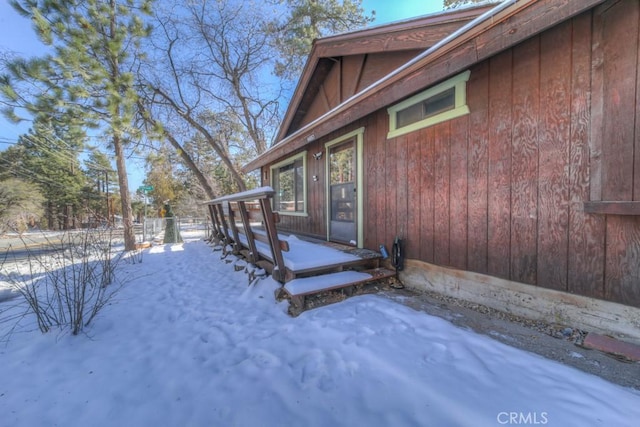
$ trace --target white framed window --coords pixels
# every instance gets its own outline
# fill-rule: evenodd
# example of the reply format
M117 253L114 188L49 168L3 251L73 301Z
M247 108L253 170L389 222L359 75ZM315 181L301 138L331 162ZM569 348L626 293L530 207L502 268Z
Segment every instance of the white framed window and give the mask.
M386 138L391 138L455 118L469 113L469 109L466 103L466 85L470 75L468 70L460 74L424 91L393 106L388 108L389 120L389 132Z
M308 152L304 151L270 167L271 173L271 185L275 192L273 200L273 210L285 215L307 215L306 201L307 197L306 173L307 167L306 163L307 153Z

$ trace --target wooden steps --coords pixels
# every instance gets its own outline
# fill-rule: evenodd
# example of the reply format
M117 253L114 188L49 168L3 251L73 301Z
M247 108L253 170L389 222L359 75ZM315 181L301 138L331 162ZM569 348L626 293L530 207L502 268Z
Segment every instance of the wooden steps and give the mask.
M242 254L250 262L268 270L277 281L285 282L286 268L284 262L283 253L289 250L288 243L280 240L277 233L276 224L279 220L279 214L272 212L271 203L274 192L271 187L261 187L256 189L224 196L207 202L213 227L212 237L224 245L231 245L234 254ZM263 229L258 231L256 225Z
M355 293L362 293L370 283L370 289L376 288L376 282L396 276L395 271L380 267L380 254L371 250L322 241L311 242L293 235L279 235L276 226L279 220L279 215L271 210L272 199L275 191L269 187L262 187L257 189L224 196L207 202L213 227L211 241L231 248L230 252L246 259L246 261L263 269L272 275L273 279L284 285L277 291L276 298L288 298L291 302L289 313L295 316L304 310L340 300ZM323 296L332 294L335 298L331 301Z
M305 304L306 297L327 292L339 290L343 290L346 296L351 296L355 291L357 287L381 280L390 278L395 276L395 271L384 268L375 268L370 270L358 271L350 270L294 279L286 283L281 289L280 297L289 298L291 302L289 313L294 316L296 316L306 309Z

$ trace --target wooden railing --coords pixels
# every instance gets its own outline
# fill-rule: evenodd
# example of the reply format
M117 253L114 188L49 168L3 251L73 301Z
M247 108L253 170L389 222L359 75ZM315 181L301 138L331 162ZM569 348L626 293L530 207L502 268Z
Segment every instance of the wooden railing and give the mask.
M226 245L231 245L233 252L244 256L248 261L261 267L268 271L275 280L284 283L286 275L286 269L282 252L287 252L289 249L288 242L279 240L275 223L279 222L279 215L273 212L271 206L274 190L270 187L262 187L257 189L238 193L218 198L207 202L213 226L213 237Z

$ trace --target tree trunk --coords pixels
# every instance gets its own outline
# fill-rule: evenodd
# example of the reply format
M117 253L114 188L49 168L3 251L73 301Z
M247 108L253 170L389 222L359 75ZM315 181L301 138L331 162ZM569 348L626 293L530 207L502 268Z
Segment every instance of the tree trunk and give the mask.
M133 213L128 185L128 180L123 145L120 134L121 129L115 129L112 121L111 128L114 133L112 139L115 154L122 211L123 229L125 247L125 251L131 251L135 249L135 235L133 225ZM119 59L117 55L113 55L111 63L111 73L110 78L114 88L121 88L117 90L118 96L124 98L124 94L119 81L120 73ZM116 4L115 0L110 0L110 29L108 37L111 41L116 39ZM119 115L121 112L122 104L119 102L115 110Z
M53 206L51 201L47 201L47 210L46 214L47 218L47 229L52 230L54 229L54 223Z
M165 132L165 134L170 143L176 150L182 159L184 163L191 171L195 176L198 181L203 188L207 195L210 199L214 199L216 196L211 184L207 178L198 167L193 160L190 155L186 152L178 141L171 135Z
M125 251L130 251L135 249L135 236L133 224L133 213L131 205L131 200L129 192L127 175L124 152L121 140L118 136L114 136L112 140L114 148L115 154L119 186L120 190L121 204L122 209L124 241L125 245Z
M67 204L64 209L64 230L68 230L72 228L71 226L71 222L73 213L71 205Z
M166 138L180 156L185 164L195 176L209 198L214 200L215 196L215 192L211 184L207 178L202 172L194 161L177 139L173 135L165 129L163 133ZM145 121L152 127L158 127L158 122L154 119L141 101L138 101L138 107Z
M191 125L202 134L209 145L213 148L227 168L237 186L237 191L241 192L247 190L246 185L242 177L234 165L229 156L220 145L216 142L215 138L211 135L205 127L191 116L190 112L182 110L176 102L158 87L154 87L154 92L163 97L176 112Z

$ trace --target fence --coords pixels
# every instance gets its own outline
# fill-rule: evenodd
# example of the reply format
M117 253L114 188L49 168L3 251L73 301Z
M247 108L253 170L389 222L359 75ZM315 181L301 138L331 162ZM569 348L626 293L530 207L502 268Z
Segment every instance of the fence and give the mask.
M166 218L147 218L141 223L135 224L136 240L143 242L146 241L150 241L157 237L162 238L166 227ZM208 236L210 231L210 224L208 218L187 218L175 217L174 225L181 233L185 232L189 232L197 234L201 233L203 237Z

